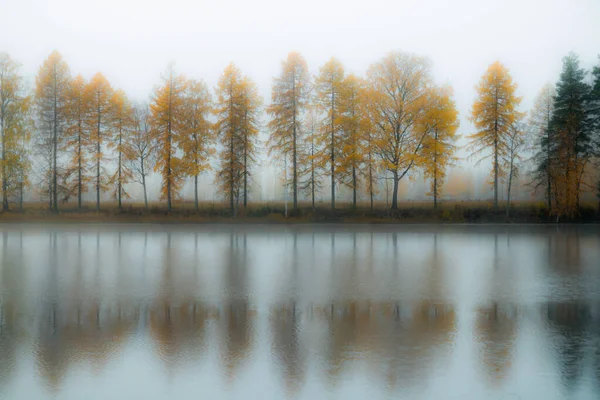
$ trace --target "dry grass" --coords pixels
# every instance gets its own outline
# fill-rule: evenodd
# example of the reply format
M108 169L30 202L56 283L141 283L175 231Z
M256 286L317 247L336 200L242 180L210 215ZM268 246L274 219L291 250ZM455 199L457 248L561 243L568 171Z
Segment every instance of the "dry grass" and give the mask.
M331 211L329 203L318 203L313 211L310 202L300 202L298 211L294 213L288 203L288 219L284 217L284 202L253 202L246 208L240 207L237 217L233 218L227 203L215 202L201 202L197 211L192 202L176 202L169 213L164 203L152 203L147 210L142 203L125 203L120 210L115 203L102 203L100 212L96 212L94 203L86 203L80 211L74 204L60 204L58 215L49 211L47 203L26 203L22 211L13 206L12 211L0 213L0 222L58 222L91 223L109 222L150 223L295 223L332 222L365 223L502 223L510 222L533 223L554 222L554 218L550 218L543 202L514 202L511 207L511 216L507 218L502 203L500 212L493 211L493 203L485 201L445 201L435 210L431 202L404 201L399 203L399 210L387 210L385 202L377 202L371 211L369 204L361 203L354 209L351 203L337 202L335 213ZM563 222L594 222L599 220L598 213L592 204L584 204L580 215L577 219Z

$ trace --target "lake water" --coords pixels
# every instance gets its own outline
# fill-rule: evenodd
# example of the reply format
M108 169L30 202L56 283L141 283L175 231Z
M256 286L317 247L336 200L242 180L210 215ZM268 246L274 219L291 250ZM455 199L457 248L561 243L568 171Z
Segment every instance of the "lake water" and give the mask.
M0 225L0 399L367 399L600 399L600 226L384 226L318 225L294 226L22 225Z

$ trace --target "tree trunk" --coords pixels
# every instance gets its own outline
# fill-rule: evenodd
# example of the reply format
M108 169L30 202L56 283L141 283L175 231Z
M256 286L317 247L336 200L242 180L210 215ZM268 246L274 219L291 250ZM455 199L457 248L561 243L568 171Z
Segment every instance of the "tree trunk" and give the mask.
M195 175L194 178L194 184L195 202L195 210L197 211L199 210L198 191L198 175Z
M81 120L79 121L78 144L78 209L80 209L81 211L82 205L82 168L81 157L82 153L81 134L82 128L81 124Z
M247 165L247 142L248 138L247 136L247 132L245 133L244 142L244 183L243 194L244 198L243 203L244 208L248 207L247 206L247 184L248 180Z
M435 130L435 138L434 147L435 145L434 154L434 166L433 187L434 205L434 209L437 209L438 205L437 198L438 190L437 169L438 165L437 164L437 148L438 136L437 127Z
M313 212L315 209L315 190L314 171L312 174L312 185L311 189L312 201L312 206Z
M2 207L3 211L8 211L9 207L8 200L8 196L7 189L8 189L6 173L6 143L4 123L4 114L2 114L0 120L0 128L2 132L1 136L2 144L2 183L3 203Z
M166 178L167 194L167 209L169 213L172 207L171 194L171 156L172 134L172 83L173 85L172 70L171 72L169 87L169 98L168 111L167 134L167 141L166 145L167 149Z
M119 143L118 166L118 188L117 186L118 192L118 209L121 210L122 206L122 127L120 127L119 132Z
M20 174L19 191L19 208L21 212L23 212L24 194L24 178L23 173Z
M551 186L550 165L550 140L549 135L548 135L547 142L546 150L547 154L546 168L547 180L547 202L548 212L550 213L552 208L551 205L551 197L552 199L551 192ZM548 134L549 133L549 129L547 129Z
M393 189L392 198L391 209L397 210L398 206L398 192L399 182L398 175L397 171L393 171Z
M52 182L53 190L53 210L56 214L58 211L58 204L57 179L57 150L58 120L57 109L56 76L54 82L54 94L53 115L54 119L53 130L53 179L53 184Z
M570 196L571 192L570 187L571 184L570 179L570 151L568 151L567 154L567 159L565 173L565 189L566 191L565 206L568 212L570 211L571 201Z
M331 210L335 212L335 150L334 129L334 111L335 93L332 86L331 101Z
M98 106L97 133L97 146L96 150L97 154L96 167L97 171L96 172L96 193L97 197L96 206L96 211L99 212L100 210L100 168L101 146L100 144L101 140L101 121L100 106Z
M493 150L494 154L494 209L497 213L498 209L498 181L499 177L498 152L498 134L499 136L498 127L498 107L499 103L498 94L498 87L496 84L495 89L495 104L494 102L495 111L494 115L496 116L494 120L494 146Z
M356 172L356 168L353 164L352 170L353 180L353 208L356 209L357 207L357 181Z
M314 212L315 210L315 183L316 185L315 176L314 155L314 137L315 136L311 137L311 188L312 204L312 208Z
M235 201L234 194L235 196L234 185L234 143L235 131L233 125L234 119L234 115L233 97L234 95L232 83L230 80L229 87L229 119L230 119L229 124L230 124L229 129L231 130L230 145L229 175L230 181L229 180L230 192L230 208L232 216L235 217Z
M146 186L145 173L143 165L142 166L142 181L144 197L145 209L148 209L148 205L147 192Z
M51 159L50 162L48 166L48 174L47 178L49 202L49 211L52 211L52 203L53 205L52 196L52 181L51 176L52 171L51 170L52 166L51 163Z
M434 176L434 185L433 189L434 195L434 209L436 209L438 208L437 191L437 174L435 171Z
M510 205L511 197L510 199L511 193L511 189L513 173L512 174L513 164L511 159L511 161L508 184L507 193L507 200L506 211L506 215L507 219L509 217Z
M498 156L498 139L497 122L495 122L495 126L494 153L494 210L498 212L498 184L499 174L498 161L499 163Z
M371 212L373 212L374 206L374 198L373 181L372 166L372 162L371 155L369 152L369 178L370 198L370 208Z
M230 158L231 156L230 163L230 183L229 181L230 187L230 207L232 216L235 216L235 206L234 201L235 203L234 193L235 195L234 188L234 137L232 132L230 143Z
M293 209L295 213L298 207L297 202L297 147L297 138L296 115L296 96L295 75L293 81L293 135L293 161L292 159L293 167Z

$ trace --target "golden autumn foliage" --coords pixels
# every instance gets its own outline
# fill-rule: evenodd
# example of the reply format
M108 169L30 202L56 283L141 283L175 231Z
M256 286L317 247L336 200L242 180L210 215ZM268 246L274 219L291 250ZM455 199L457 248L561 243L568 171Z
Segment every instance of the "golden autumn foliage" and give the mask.
M341 155L339 173L341 181L353 190L353 199L352 204L355 209L357 205L357 194L359 186L360 174L365 158L365 136L369 134L367 132L371 127L367 117L365 102L365 88L366 84L364 80L352 74L346 76L342 84L340 107L340 122L343 133L343 140L341 144Z
M82 208L82 194L87 191L87 184L90 180L89 173L89 155L85 148L91 147L89 131L86 126L86 119L88 115L90 106L89 99L86 95L86 80L80 74L72 79L69 86L67 106L67 123L65 131L65 139L63 144L64 150L69 154L68 163L64 172L64 177L66 193L66 199L77 193L78 208Z
M256 159L258 148L258 136L260 128L260 115L262 104L262 99L258 93L258 89L255 83L248 77L246 76L242 79L240 91L240 111L241 115L240 138L240 151L242 155L242 163L243 167L242 171L243 185L243 206L247 207L249 190L248 185L252 175L251 170L252 166L256 163Z
M428 109L429 94L432 83L430 68L430 64L427 60L409 53L392 52L379 62L372 65L367 72L367 76L369 87L368 99L369 114L373 131L373 144L384 171L391 173L393 185L391 208L396 210L398 206L398 190L399 182L414 168L418 168L424 165L425 161L422 155L423 144L428 131L422 128L421 122Z
M492 153L479 158L479 162L492 158L492 167L494 194L494 208L498 210L498 185L500 178L504 176L506 172L503 168L502 160L508 156L508 137L511 126L524 115L516 110L522 99L516 96L517 85L513 81L508 69L498 61L489 66L476 87L478 97L473 104L470 118L478 132L467 136L470 141L469 148L473 156L480 156L491 151Z
M0 166L2 185L2 207L4 211L8 210L9 196L18 195L21 208L23 203L23 191L28 182L27 177L30 165L27 149L27 145L29 141L31 124L30 113L31 99L26 94L23 78L20 74L20 65L5 53L0 53L0 137L1 153Z
M430 192L428 194L434 197L434 208L436 208L441 191L446 175L446 171L448 167L454 165L456 158L454 155L456 148L455 143L458 138L457 131L459 126L458 113L455 103L452 97L453 93L452 88L448 86L439 87L435 87L431 89L428 107L422 122L423 128L427 133L423 143L423 154L424 162L423 169L425 177L431 180Z
M89 150L92 154L91 159L94 165L96 197L96 210L100 210L100 203L101 193L108 189L108 174L104 163L106 159L105 151L108 144L113 138L112 119L113 107L112 100L114 91L107 79L100 73L96 73L86 86L85 93L89 106L89 110L87 114L86 124L89 132Z
M38 150L45 162L45 170L42 174L48 186L49 205L54 212L58 212L58 153L64 129L67 123L68 105L68 95L70 84L70 72L68 66L58 51L53 51L39 69L36 79L35 99L37 115Z
M167 208L171 210L173 197L178 194L185 176L185 169L180 157L176 153L177 145L183 142L184 129L182 122L182 116L184 104L184 96L187 89L187 82L185 78L175 72L174 65L170 64L162 77L163 84L155 89L154 95L150 106L152 133L156 146L156 163L154 169L162 175L162 182L161 197L167 200Z
M306 114L303 125L304 137L299 150L299 174L304 178L300 184L300 189L310 196L313 210L315 207L315 199L316 195L322 188L322 171L317 162L319 155L319 148L317 144L317 139L320 133L320 123L318 113L315 106L310 104L307 108Z
M273 83L271 105L267 108L267 112L271 117L268 127L270 131L268 146L270 155L274 155L279 159L289 158L291 165L291 169L293 200L293 208L297 211L299 178L299 158L302 130L303 112L307 106L310 87L308 67L304 58L296 52L291 52L282 64L282 71L279 77L275 78Z
M17 62L0 52L0 173L3 209L18 198L22 204L24 189L33 177L38 178L36 192L49 200L50 209L57 212L60 202L77 201L78 208L84 209L85 193L95 186L96 210L100 209L102 195L111 194L120 209L136 182L143 186L145 204L148 208L147 177L155 171L163 178L159 193L171 211L174 199L180 199L185 185L193 186L195 209L200 210L202 176L214 168L218 194L228 200L233 216L239 206L247 207L255 183L261 186L261 200L282 200L276 178L256 180L252 173L280 171L284 163L286 196L288 187L292 187L294 212L304 200L310 200L315 214L317 201L331 201L331 210L341 198L350 199L353 207L358 209L361 197L369 198L371 206L389 196L391 209L397 209L401 195L416 200L423 184L410 185L405 181L423 177L435 209L442 197L464 195L482 197L481 189L449 172L456 162L459 121L452 86L437 86L428 59L409 53L392 51L369 67L364 77L346 73L341 62L331 57L312 77L305 60L298 52L289 52L272 84L266 132L261 132L263 107L256 84L233 64L227 65L212 96L212 89L201 80L187 79L170 64L147 105L130 102L123 90L115 90L103 75L71 77L68 65L56 50L40 66L35 83L35 95L29 97ZM506 67L498 61L490 65L476 87L477 95L469 114L476 131L467 137L470 157L491 162L494 203L498 208L499 182L506 185L509 205L513 180L519 192L527 188L542 189L548 201L548 215L578 218L591 215L580 211L581 196L588 202L597 159L597 96L588 82L589 72L579 66L576 55L566 57L561 82L542 88L527 124L523 126L517 87ZM525 151L532 153L527 162L534 166L530 176L518 177ZM261 136L266 133L269 159L263 158ZM323 185L330 186L331 194L322 192ZM31 133L36 141L29 146Z
M209 120L212 110L212 104L211 95L205 83L201 81L190 80L187 84L183 102L181 115L182 119L182 137L181 144L183 152L183 157L182 161L187 175L194 177L195 208L198 209L198 178L202 173L210 168L210 157L215 154L215 150L213 146L215 142L212 125Z
M331 184L331 209L335 210L335 187L340 179L336 175L340 168L342 159L341 150L342 152L343 135L341 113L341 94L343 89L344 75L344 68L339 60L332 58L319 69L319 73L315 79L315 91L317 108L322 117L320 133L317 137L317 145L322 148L315 160L318 166L322 169L328 168L330 172Z
M214 110L217 120L215 128L222 148L219 154L220 165L217 174L217 183L229 201L231 210L233 213L240 182L240 172L243 166L242 161L237 150L239 147L238 141L239 127L241 123L241 119L239 107L240 87L242 78L240 70L231 62L225 69L219 80L216 90L217 101Z
M366 117L364 121L365 125L363 140L363 166L362 173L364 176L366 193L368 194L371 212L374 208L374 200L377 190L378 185L377 182L378 177L377 176L380 169L380 163L376 153L374 129L372 124L372 120L369 115L367 98L365 95L364 99L365 103L364 105Z
M112 150L116 153L116 170L110 178L109 182L113 189L112 195L117 201L118 207L122 208L122 197L129 197L129 194L125 191L124 186L133 180L133 176L128 163L124 162L133 156L131 146L130 136L135 127L134 113L133 106L126 96L125 92L121 90L116 90L111 98L112 108L112 128L114 131L114 139L108 143L108 148Z
M260 112L262 100L258 94L257 88L253 81L247 77L243 77L240 70L233 64L229 64L225 69L220 79L216 90L217 100L214 112L217 118L215 127L222 149L219 154L220 164L217 174L217 181L226 197L229 201L232 214L235 214L235 206L242 196L244 200L244 206L247 206L249 180L251 176L251 167L256 159Z

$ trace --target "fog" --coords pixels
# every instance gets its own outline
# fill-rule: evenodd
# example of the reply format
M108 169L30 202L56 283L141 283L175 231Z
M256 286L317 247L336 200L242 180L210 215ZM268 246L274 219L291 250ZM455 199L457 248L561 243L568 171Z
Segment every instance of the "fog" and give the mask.
M517 0L497 1L459 0L451 2L436 0L391 2L379 0L363 1L322 1L308 0L300 2L262 0L257 1L115 0L96 1L56 0L51 2L30 0L0 0L0 49L23 64L22 71L31 86L40 65L53 49L61 51L73 74L81 73L87 79L100 70L114 87L124 89L133 100L147 100L169 61L175 61L178 71L195 78L201 78L214 88L223 68L232 61L256 82L267 105L269 101L272 80L279 72L282 61L291 50L299 51L306 59L313 74L333 55L340 60L348 72L363 75L370 64L377 61L391 50L409 51L429 58L433 64L433 73L437 83L446 83L453 86L461 123L459 133L465 136L474 131L468 117L475 94L474 86L490 63L499 60L508 67L523 97L520 111L528 111L538 90L547 82L556 82L561 68L561 58L571 51L578 53L584 69L597 64L600 51L600 3L596 0L555 0L551 1ZM277 193L278 178L272 166L264 165L255 183L254 200L280 198L281 189ZM462 160L459 166L473 175L477 196L491 196L491 186L481 187L489 174L487 163L476 169L472 160ZM215 191L212 175L208 174L202 180L205 187L200 199L212 199ZM417 175L411 193L422 198L426 187ZM148 195L154 200L158 193L159 179L153 175ZM141 194L137 184L130 191L137 197ZM191 197L191 187L185 187L184 196Z

